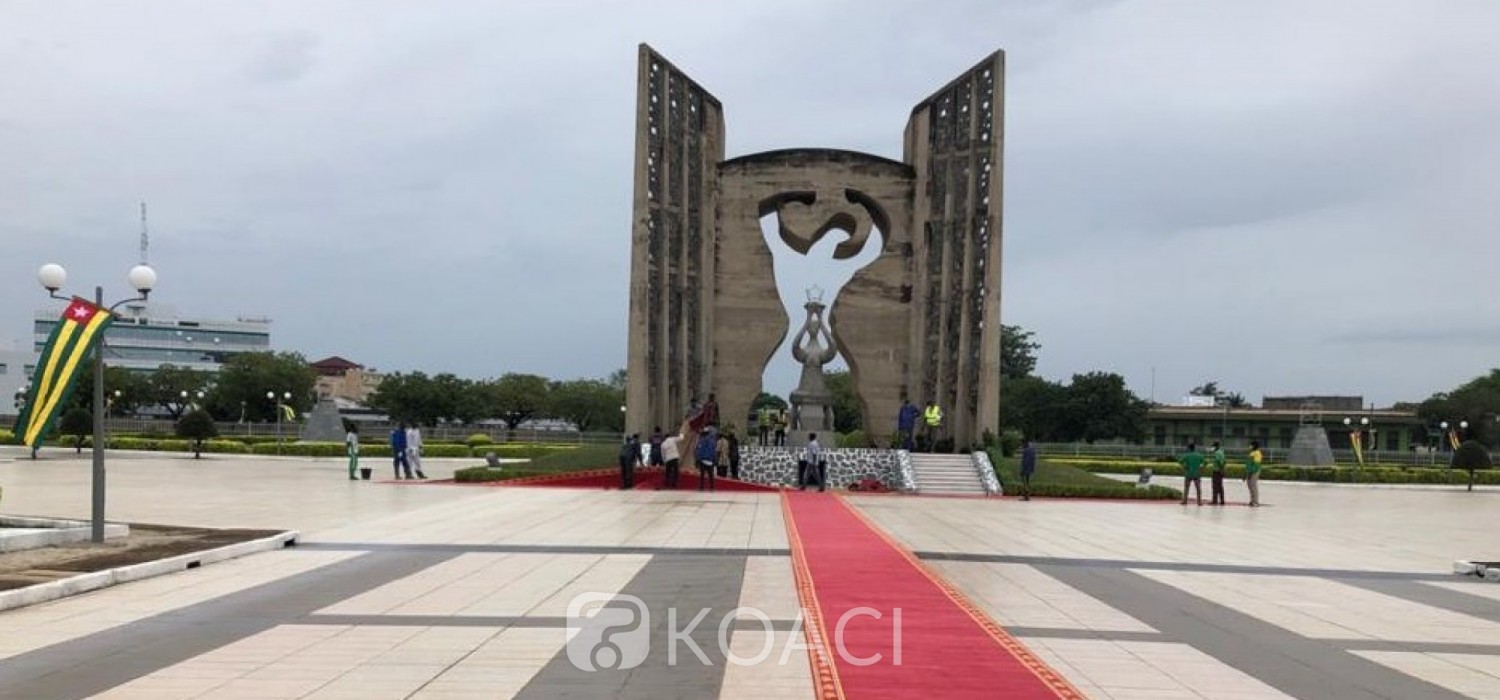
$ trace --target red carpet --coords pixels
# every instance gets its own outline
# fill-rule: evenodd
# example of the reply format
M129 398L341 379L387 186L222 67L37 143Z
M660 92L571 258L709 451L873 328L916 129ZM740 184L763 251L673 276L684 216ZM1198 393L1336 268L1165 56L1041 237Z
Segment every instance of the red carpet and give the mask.
M482 484L489 486L520 486L597 489L618 489L620 484L619 468L611 468L532 477ZM778 489L763 485L720 477L715 480L716 491L733 492L773 492ZM665 473L659 468L636 469L635 490L656 490L663 482ZM691 471L683 470L679 478L679 491L696 491L700 482L695 469Z
M827 648L808 650L819 698L1065 698L1084 698L1080 692L987 617L955 589L834 494L786 493L783 500L799 595L808 616L806 631L810 647L822 639ZM843 653L837 644L839 620L849 611L861 608L880 612L880 620L868 615L849 616L843 628ZM900 634L894 633L894 610L900 609ZM866 662L878 653L882 658L870 664ZM899 665L895 652L899 640Z

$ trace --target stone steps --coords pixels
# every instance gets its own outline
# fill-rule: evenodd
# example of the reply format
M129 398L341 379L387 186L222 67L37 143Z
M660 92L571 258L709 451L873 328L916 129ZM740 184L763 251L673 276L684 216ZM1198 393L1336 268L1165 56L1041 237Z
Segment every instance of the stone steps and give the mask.
M946 455L915 453L910 456L918 492L923 493L956 494L985 494L985 488L968 455Z

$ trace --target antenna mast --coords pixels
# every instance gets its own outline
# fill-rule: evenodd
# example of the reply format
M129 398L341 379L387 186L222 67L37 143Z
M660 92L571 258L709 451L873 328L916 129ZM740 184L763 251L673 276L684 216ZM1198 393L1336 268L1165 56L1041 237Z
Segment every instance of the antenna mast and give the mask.
M140 206L141 212L140 254L140 264L144 265L148 264L148 259L149 237L147 222L147 205L143 201Z

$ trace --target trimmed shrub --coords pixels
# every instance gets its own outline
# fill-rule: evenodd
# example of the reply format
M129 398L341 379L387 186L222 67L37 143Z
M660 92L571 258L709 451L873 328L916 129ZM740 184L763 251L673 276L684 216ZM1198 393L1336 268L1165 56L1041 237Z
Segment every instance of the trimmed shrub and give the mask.
M464 483L491 482L505 480L508 475L502 470L485 466L455 470L454 475L455 482Z
M1468 475L1468 490L1472 491L1476 470L1489 469L1492 465L1488 449L1482 444L1473 439L1463 442L1454 453L1452 465L1455 469L1464 470Z
M1020 449L1023 437L1020 431L1014 430L1004 430L999 439L999 448L1002 456L1007 457L1012 457L1016 455Z
M0 444L11 444L16 442L16 436L12 431L4 429L0 429Z
M493 444L494 440L489 435L482 433L476 433L469 436L464 440L464 444L472 448L482 445L488 445Z
M866 448L873 447L873 443L864 430L856 430L846 433L837 435L837 447L842 448Z

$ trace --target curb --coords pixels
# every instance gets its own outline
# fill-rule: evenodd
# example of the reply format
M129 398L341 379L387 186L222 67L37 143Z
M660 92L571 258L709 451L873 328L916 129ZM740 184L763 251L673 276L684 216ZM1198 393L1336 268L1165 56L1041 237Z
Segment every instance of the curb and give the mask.
M1486 562L1463 560L1456 560L1453 566L1453 574L1463 576L1472 576L1486 581L1495 582L1500 581L1500 567L1494 562Z
M0 611L38 604L134 581L152 578L265 551L270 551L295 545L300 535L297 531L286 531L274 536L176 556L165 559L109 569L104 571L85 573L65 579L29 586L24 588L0 592Z

